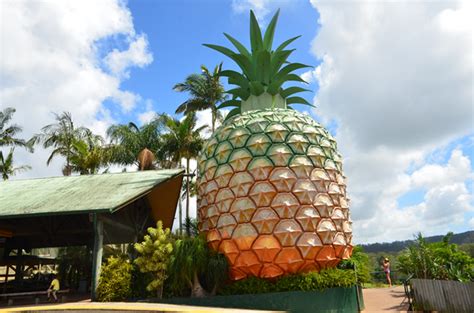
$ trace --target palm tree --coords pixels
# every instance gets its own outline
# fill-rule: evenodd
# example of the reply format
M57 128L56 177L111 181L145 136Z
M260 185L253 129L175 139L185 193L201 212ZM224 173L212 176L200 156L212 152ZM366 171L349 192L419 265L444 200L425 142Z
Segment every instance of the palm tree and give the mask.
M7 146L12 147L5 159L2 151L0 151L0 173L2 174L2 178L6 180L17 172L24 171L32 168L26 165L17 167L13 167L13 159L14 147L18 146L26 148L29 152L33 152L34 139L27 141L16 136L22 131L22 127L16 124L8 125L11 121L16 110L12 107L8 107L1 111L0 112L0 147Z
M34 138L37 143L42 142L44 148L48 148L53 147L53 150L47 161L47 165L49 165L54 157L58 156L62 156L66 158L66 164L63 169L63 174L68 177L72 172L71 159L74 153L74 143L79 139L83 138L85 133L87 132L87 129L82 127L78 128L75 128L70 112L64 112L61 114L54 113L56 122L43 127L41 130L41 134L37 134Z
M11 148L10 151L6 157L5 159L1 150L0 153L0 172L2 176L3 180L8 180L10 176L12 176L19 172L31 169L31 167L27 165L20 166L18 167L14 167L13 162L13 156L14 148Z
M181 290L185 287L191 288L191 297L203 297L210 293L203 288L200 278L204 278L207 286L211 290L210 294L215 295L217 289L222 283L228 279L228 264L226 258L222 255L210 250L207 245L205 237L200 236L181 238L175 242L169 270L173 273L170 278L172 288L176 290Z
M16 111L13 107L8 107L1 111L0 112L0 146L18 146L27 148L28 150L32 152L32 140L28 141L15 137L22 131L22 127L16 124L8 125Z
M140 127L133 123L129 123L128 125L111 125L107 131L107 134L113 144L111 148L111 162L123 165L137 165L140 170L146 170L154 168L155 153L159 148L161 144L161 137L163 126L160 118L156 118Z
M100 167L106 165L109 159L109 150L104 145L104 139L99 135L95 135L88 129L86 129L82 139L78 138L74 139L72 147L72 155L70 156L71 172L78 172L82 175L97 174Z
M220 74L222 66L222 63L216 66L212 74L203 64L201 67L202 74L192 74L187 77L184 82L176 84L173 88L175 91L184 92L189 92L191 98L187 100L176 109L176 113L183 113L187 115L188 113L209 109L211 110L212 118L211 128L213 133L215 129L216 120L223 118L220 112L217 108L218 104L226 99L226 95L224 93L224 89L220 82Z
M194 112L191 112L181 121L164 114L160 118L165 126L166 128L166 133L162 134L163 144L159 152L159 159L167 161L174 164L180 164L182 159L186 159L187 186L186 195L186 219L189 219L190 177L190 160L197 157L203 145L203 139L200 133L208 126L203 126L196 128L196 124L197 120ZM189 229L187 226L187 232L189 235Z

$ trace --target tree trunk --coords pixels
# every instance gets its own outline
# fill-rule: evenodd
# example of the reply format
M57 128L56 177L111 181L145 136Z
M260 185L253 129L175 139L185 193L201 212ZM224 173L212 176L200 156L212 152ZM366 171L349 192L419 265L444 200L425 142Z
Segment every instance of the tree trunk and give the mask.
M183 229L182 220L182 205L181 190L180 193L178 202L179 216L179 234L182 235L182 227Z
M191 297L201 298L206 296L206 292L202 286L201 286L197 272L198 271L195 271L193 277L193 285L191 293Z
M186 160L186 170L187 174L186 181L186 231L188 236L190 236L190 229L189 216L190 192L190 188L189 184L190 180L190 160L188 157Z
M163 283L157 290L157 297L158 299L162 299L163 293Z
M212 133L214 133L215 129L215 124L217 113L216 115L216 110L214 107L211 112L212 114L212 123L211 125L212 129Z

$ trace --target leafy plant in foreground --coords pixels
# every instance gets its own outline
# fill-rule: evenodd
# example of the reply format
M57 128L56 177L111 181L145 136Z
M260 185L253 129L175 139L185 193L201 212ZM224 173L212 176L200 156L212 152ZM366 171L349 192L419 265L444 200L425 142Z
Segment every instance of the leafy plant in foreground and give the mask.
M149 291L156 290L158 298L161 298L163 290L163 284L168 275L168 266L169 260L173 251L173 245L170 239L170 228L163 229L162 221L158 221L156 228L150 227L147 229L148 233L144 238L144 242L134 244L135 249L139 255L134 261L138 266L141 272L149 272L153 274L153 280L148 284L147 288Z

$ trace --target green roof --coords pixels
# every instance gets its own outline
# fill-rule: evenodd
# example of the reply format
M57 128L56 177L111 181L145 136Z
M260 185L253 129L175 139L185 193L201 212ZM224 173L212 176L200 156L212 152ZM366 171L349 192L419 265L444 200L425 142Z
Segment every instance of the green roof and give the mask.
M0 218L23 216L64 214L94 212L113 212L151 191L156 186L180 174L184 173L184 169L174 169L172 170L160 170L91 175L44 178L0 182Z

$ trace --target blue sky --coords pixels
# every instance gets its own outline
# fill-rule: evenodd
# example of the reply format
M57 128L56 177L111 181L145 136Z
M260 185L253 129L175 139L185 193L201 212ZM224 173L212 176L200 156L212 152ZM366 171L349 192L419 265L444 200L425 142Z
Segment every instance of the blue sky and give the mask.
M243 43L248 46L249 42L249 13L237 13L231 10L231 1L219 1L215 0L199 1L153 1L137 0L127 3L133 16L136 33L146 33L150 48L156 60L145 68L131 69L131 78L123 82L122 87L140 94L143 100L149 99L153 100L153 106L156 111L173 114L176 107L186 99L186 94L176 92L172 90L173 85L184 80L186 76L192 73L198 73L202 64L211 68L224 61L224 68L236 69L233 62L217 52L203 46L202 43L208 43L231 46L224 36L223 32L229 33ZM310 52L310 43L316 34L318 14L311 6L310 2L297 0L290 6L282 2L284 9L280 17L275 39L276 44L294 36L303 35L292 45L296 50L292 56L293 60L315 66L320 62ZM123 122L127 122L126 117L117 116ZM307 92L306 98L311 99L313 95ZM274 14L274 9L269 16Z
M109 125L133 121L139 124L158 113L172 114L188 95L171 90L173 85L184 80L187 75L199 72L202 63L211 68L224 60L224 68L235 68L234 64L218 53L201 45L207 43L230 46L222 32L228 33L248 46L249 9L253 9L264 26L277 9L282 8L274 43L302 34L291 46L296 49L290 60L313 65L313 69L300 72L313 92L304 96L318 108L296 107L310 114L335 136L344 159L356 243L410 239L416 231L434 235L474 229L474 160L473 49L474 9L472 1L425 1L229 0L162 1L142 0L22 1L6 0L0 2L0 108L11 106L17 109L14 121L23 126L25 138L39 132L42 126L53 122L52 112L70 111L77 125L83 125L104 136ZM64 160L59 158L46 167L49 151L39 148L32 154L21 150L15 151L15 163L33 166L31 170L17 175L15 179L60 175ZM202 112L197 115L201 124L209 123L209 113Z

